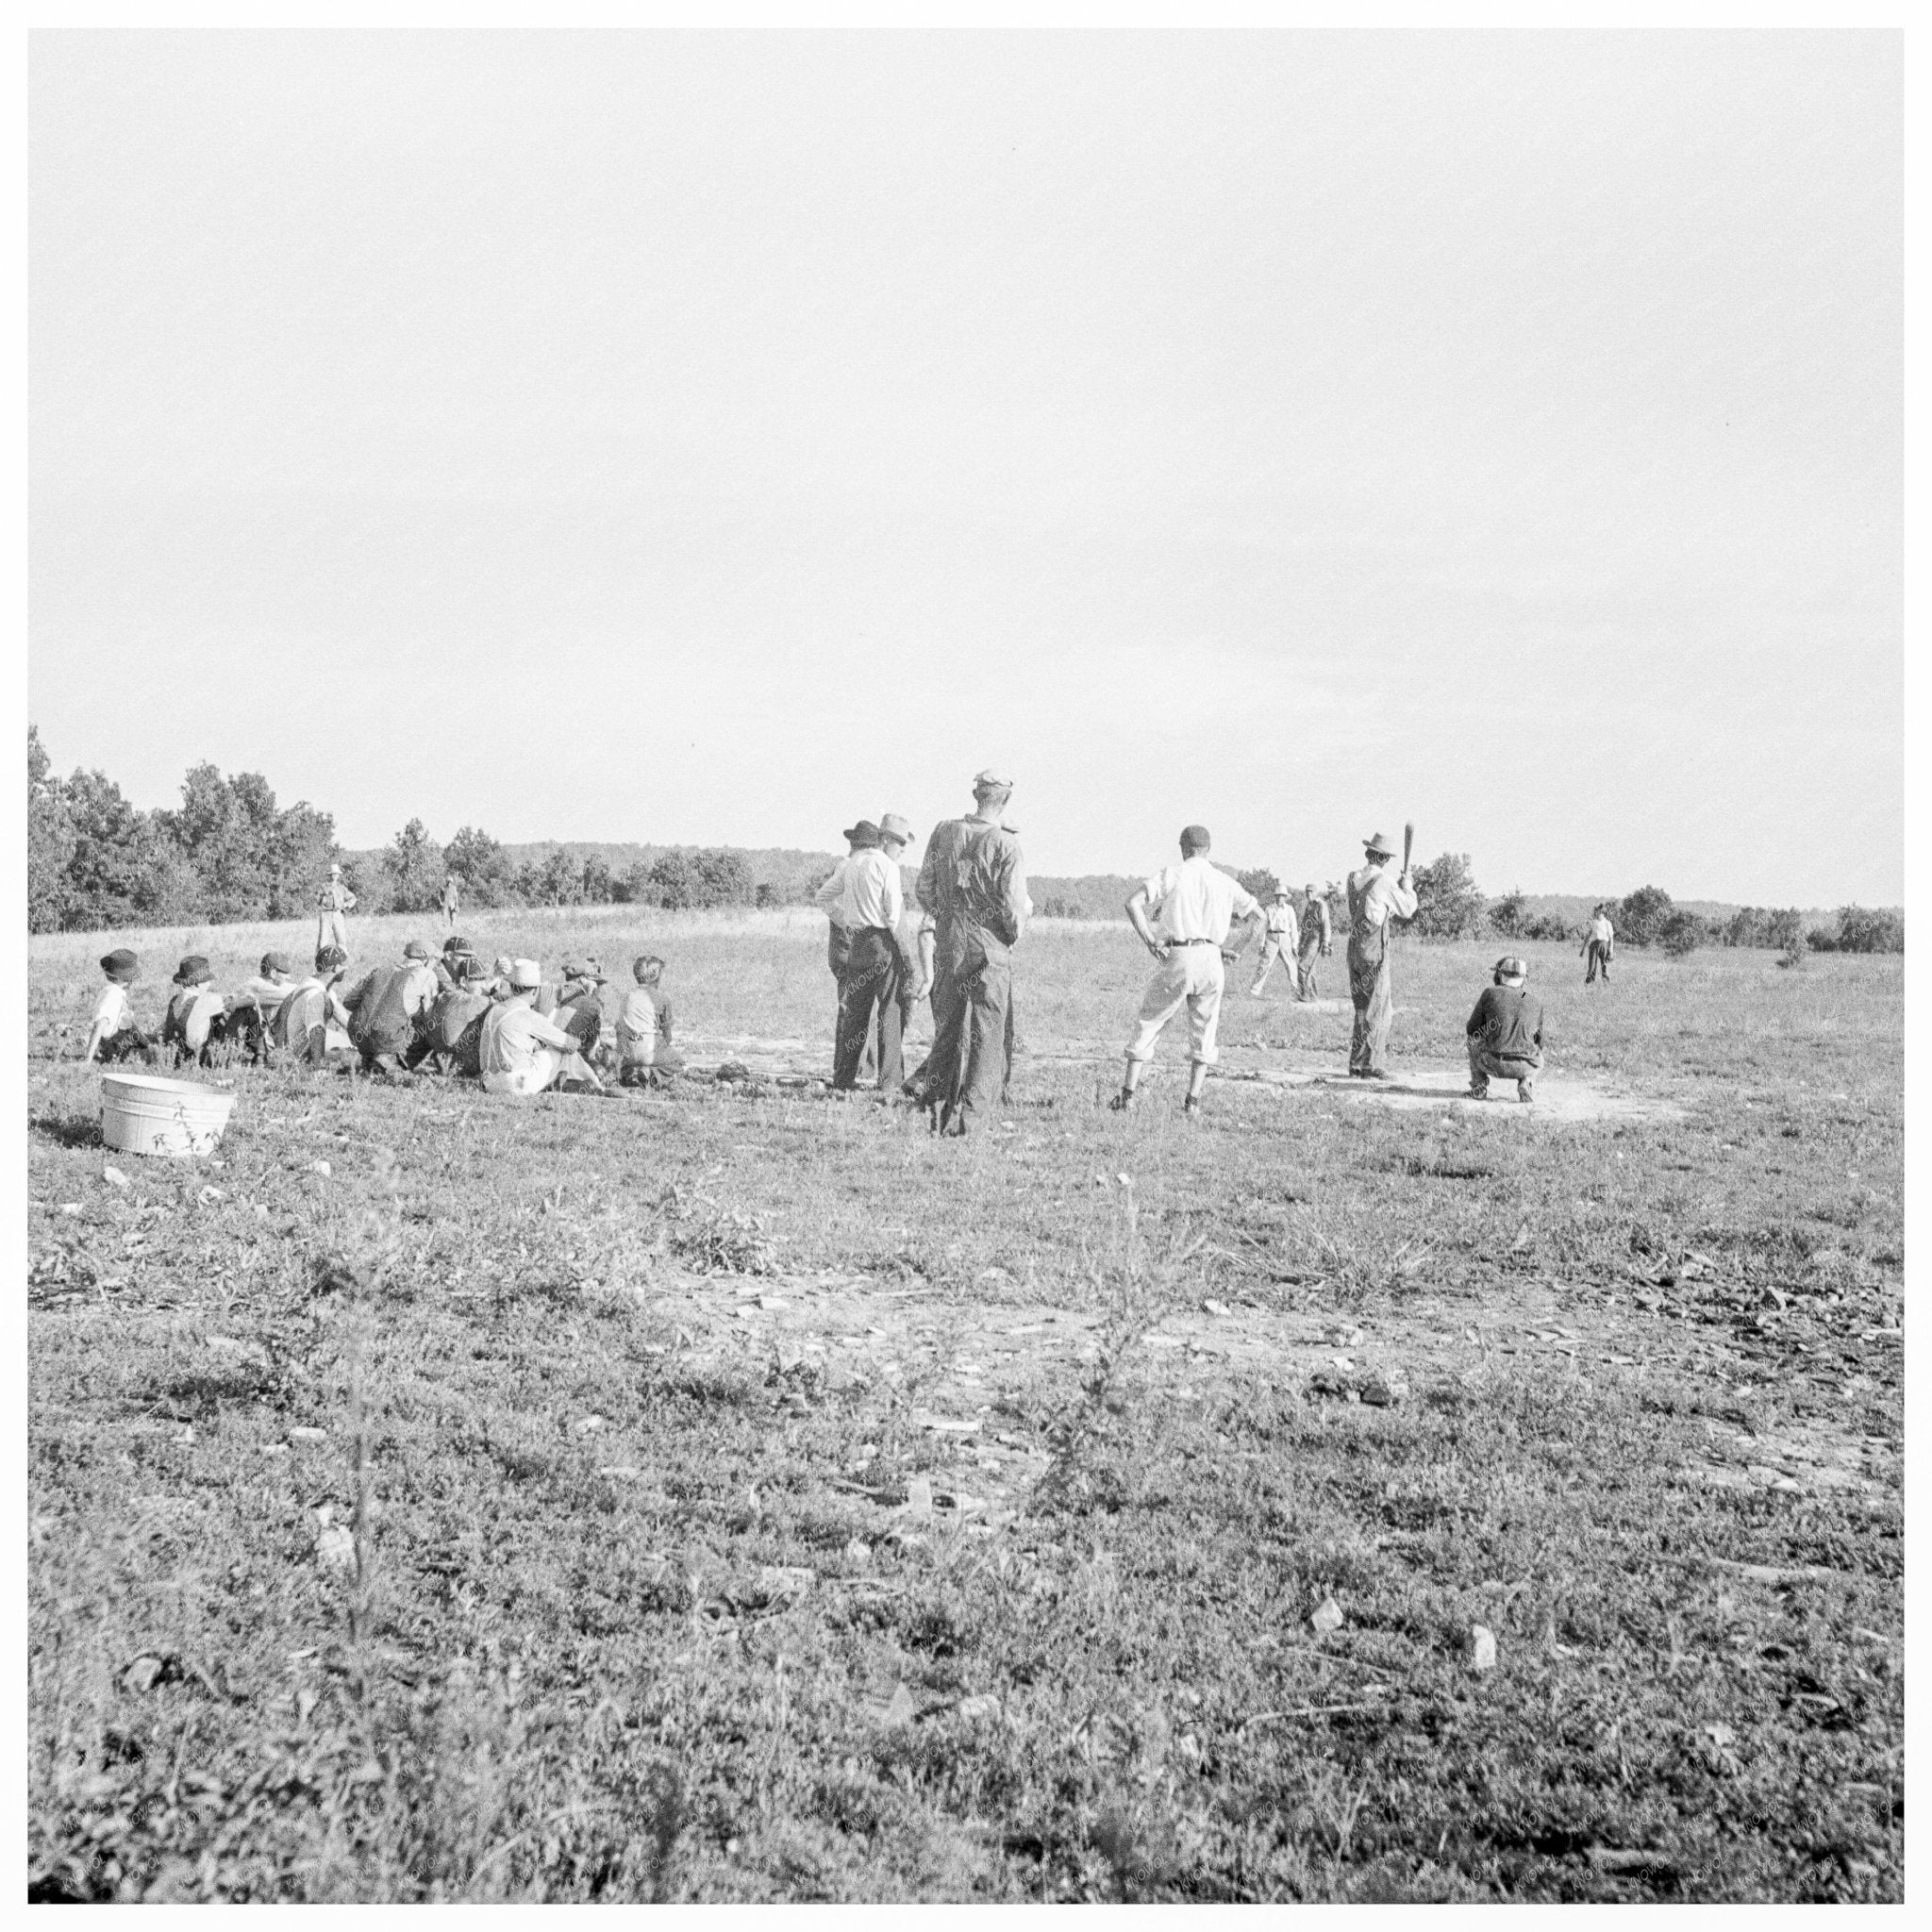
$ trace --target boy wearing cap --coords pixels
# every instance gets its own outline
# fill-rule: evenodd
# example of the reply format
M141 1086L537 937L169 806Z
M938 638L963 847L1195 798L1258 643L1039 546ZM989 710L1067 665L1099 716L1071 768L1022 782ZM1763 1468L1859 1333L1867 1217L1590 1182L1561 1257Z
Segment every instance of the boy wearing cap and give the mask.
M594 1052L602 1031L601 990L607 983L598 961L589 957L565 962L562 969L562 981L549 1016L575 1040L577 1052L589 1060Z
M273 951L260 958L258 974L227 999L225 1019L229 1039L241 1041L251 1062L267 1058L274 1022L293 986L291 965L286 955Z
M175 1067L192 1058L204 1067L212 1065L211 1049L225 1040L225 1000L212 987L212 974L206 957L190 955L181 960L173 982L177 990L169 1002L161 1035L163 1048L173 1046Z
M1006 1081L1008 1024L1011 998L1011 953L1024 935L1028 905L1024 857L1016 838L1000 823L1013 788L1009 779L989 767L974 779L974 812L934 828L916 887L920 904L934 916L931 999L935 1036L921 1097L939 1133L963 1137L997 1108Z
M1305 887L1300 926L1299 949L1296 961L1297 978L1296 994L1298 1001L1310 1002L1318 996L1316 959L1332 955L1332 921L1326 898L1310 883Z
M113 1063L135 1056L151 1063L154 1045L135 1022L130 1006L129 991L139 973L138 956L126 949L117 949L101 958L100 964L106 982L92 1008L90 1033L84 1058L87 1062Z
M832 1086L836 1092L857 1089L867 1044L876 1041L877 1076L882 1092L896 1095L903 1081L902 1033L904 1015L901 994L908 977L918 974L917 959L906 952L899 928L906 909L900 860L910 840L910 825L897 814L886 813L879 823L874 842L853 853L842 866L836 916L847 934L846 957L840 982L841 994Z
M1508 955L1497 961L1491 987L1484 990L1465 1026L1471 1072L1470 1099L1489 1099L1489 1078L1493 1076L1516 1081L1519 1101L1531 1102L1541 1058L1543 1017L1541 1002L1525 991L1526 967L1522 959Z
M358 1052L364 1071L388 1079L406 1079L409 1073L405 1061L435 998L438 984L429 964L429 950L421 941L411 940L406 945L400 966L372 968L341 999L349 1017L349 1038Z
M1123 1088L1111 1106L1122 1112L1134 1107L1142 1067L1152 1057L1158 1035L1185 1004L1189 1013L1191 1062L1183 1115L1197 1116L1208 1070L1218 1058L1217 1029L1225 969L1265 918L1264 910L1238 881L1209 861L1210 837L1206 827L1194 824L1180 833L1181 860L1142 881L1126 902L1127 918L1158 963L1143 996L1136 1030L1126 1048ZM1238 916L1243 924L1239 943L1229 945L1230 927Z
M1277 888L1265 913L1265 931L1256 976L1249 990L1251 996L1260 994L1275 962L1282 961L1287 967L1291 991L1295 991L1296 970L1294 963L1298 941L1296 917L1291 895L1285 888Z
M349 1016L334 988L347 963L346 955L338 947L326 946L316 952L313 973L291 988L273 1022L270 1038L275 1045L291 1053L299 1063L318 1068L326 1065L331 1046L346 1046Z
M536 960L519 958L511 962L508 993L484 1014L479 1040L479 1067L485 1091L528 1097L550 1087L585 1087L602 1092L602 1082L575 1052L575 1041L562 1027L536 1009L535 1000L541 982L541 967Z
M1391 1077L1384 1065L1392 1014L1392 988L1390 947L1390 920L1412 918L1419 906L1407 872L1396 875L1388 871L1395 851L1378 832L1365 843L1366 863L1347 877L1347 893L1351 925L1347 955L1354 1022L1349 1058L1349 1076L1386 1080Z

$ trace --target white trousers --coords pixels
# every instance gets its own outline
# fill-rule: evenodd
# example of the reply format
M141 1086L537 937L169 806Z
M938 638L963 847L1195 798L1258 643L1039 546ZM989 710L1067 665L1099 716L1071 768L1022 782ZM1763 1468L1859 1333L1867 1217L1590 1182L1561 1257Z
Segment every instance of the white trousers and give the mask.
M1218 947L1203 946L1175 947L1153 971L1143 997L1134 1035L1127 1047L1126 1058L1139 1063L1151 1059L1158 1037L1185 1003L1189 1016L1191 1061L1212 1065L1218 1058L1217 1036L1219 1012L1224 983L1224 970Z
M563 1056L558 1049L538 1045L531 1048L532 1058L528 1064L505 1071L491 1071L481 1077L486 1091L526 1096L545 1091L556 1078L563 1064Z

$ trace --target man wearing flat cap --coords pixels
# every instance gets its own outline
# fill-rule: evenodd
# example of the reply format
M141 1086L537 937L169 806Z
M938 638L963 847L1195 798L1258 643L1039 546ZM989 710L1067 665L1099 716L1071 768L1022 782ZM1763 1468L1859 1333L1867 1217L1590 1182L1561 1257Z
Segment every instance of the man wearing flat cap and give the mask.
M426 944L413 939L406 943L401 965L374 967L341 997L349 1017L349 1038L358 1050L364 1071L390 1079L406 1079L410 1070L405 1061L437 995L437 983Z
M1349 1059L1350 1076L1382 1080L1391 1077L1385 1065L1392 1011L1390 921L1413 917L1419 906L1408 873L1391 874L1394 849L1378 832L1365 842L1365 864L1347 877L1346 888L1351 925L1347 958L1354 1023Z
M944 822L931 833L918 883L918 898L935 921L931 1003L936 1032L922 1095L937 1132L958 1137L982 1128L999 1103L1004 1082L1011 993L1011 953L1023 935L1028 906L1024 857L1016 839L1000 823L1013 786L1001 771L988 767L974 781L974 811L967 817Z
M902 1038L905 1006L901 996L908 978L917 978L917 960L906 951L900 928L906 911L900 860L910 841L910 826L902 816L887 812L875 825L862 820L853 833L874 832L873 843L856 848L838 872L839 897L825 908L846 935L845 958L840 977L840 1005L832 1086L837 1092L857 1090L869 1044L874 1048L880 1089L887 1096L896 1095L903 1079Z

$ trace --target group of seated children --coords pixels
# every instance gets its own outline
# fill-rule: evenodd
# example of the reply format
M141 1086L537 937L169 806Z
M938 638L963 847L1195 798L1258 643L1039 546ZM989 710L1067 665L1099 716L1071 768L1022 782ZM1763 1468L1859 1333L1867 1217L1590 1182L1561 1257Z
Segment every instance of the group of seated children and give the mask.
M673 1046L673 1009L660 990L664 960L640 955L609 1040L605 1039L601 991L607 982L595 958L565 961L560 983L548 985L536 959L499 958L486 970L464 939L452 936L436 960L421 941L410 940L398 965L374 965L350 983L346 955L333 944L317 951L313 972L298 981L285 954L264 954L258 975L228 995L216 991L207 958L192 955L181 960L158 1041L141 1028L128 996L140 969L136 954L119 948L101 958L106 984L94 1007L85 1058L106 1062L170 1056L173 1067L192 1060L206 1068L239 1055L254 1064L281 1055L308 1067L356 1065L375 1076L406 1081L425 1070L475 1076L492 1092L591 1091L664 1084L683 1067Z

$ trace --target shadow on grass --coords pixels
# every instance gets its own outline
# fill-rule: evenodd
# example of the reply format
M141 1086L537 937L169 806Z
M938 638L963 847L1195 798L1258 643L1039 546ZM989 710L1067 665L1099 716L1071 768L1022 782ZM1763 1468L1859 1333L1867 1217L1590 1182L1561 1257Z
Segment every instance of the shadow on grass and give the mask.
M99 1146L104 1144L100 1119L96 1115L62 1114L36 1118L29 1124L34 1134L64 1147L72 1148Z

